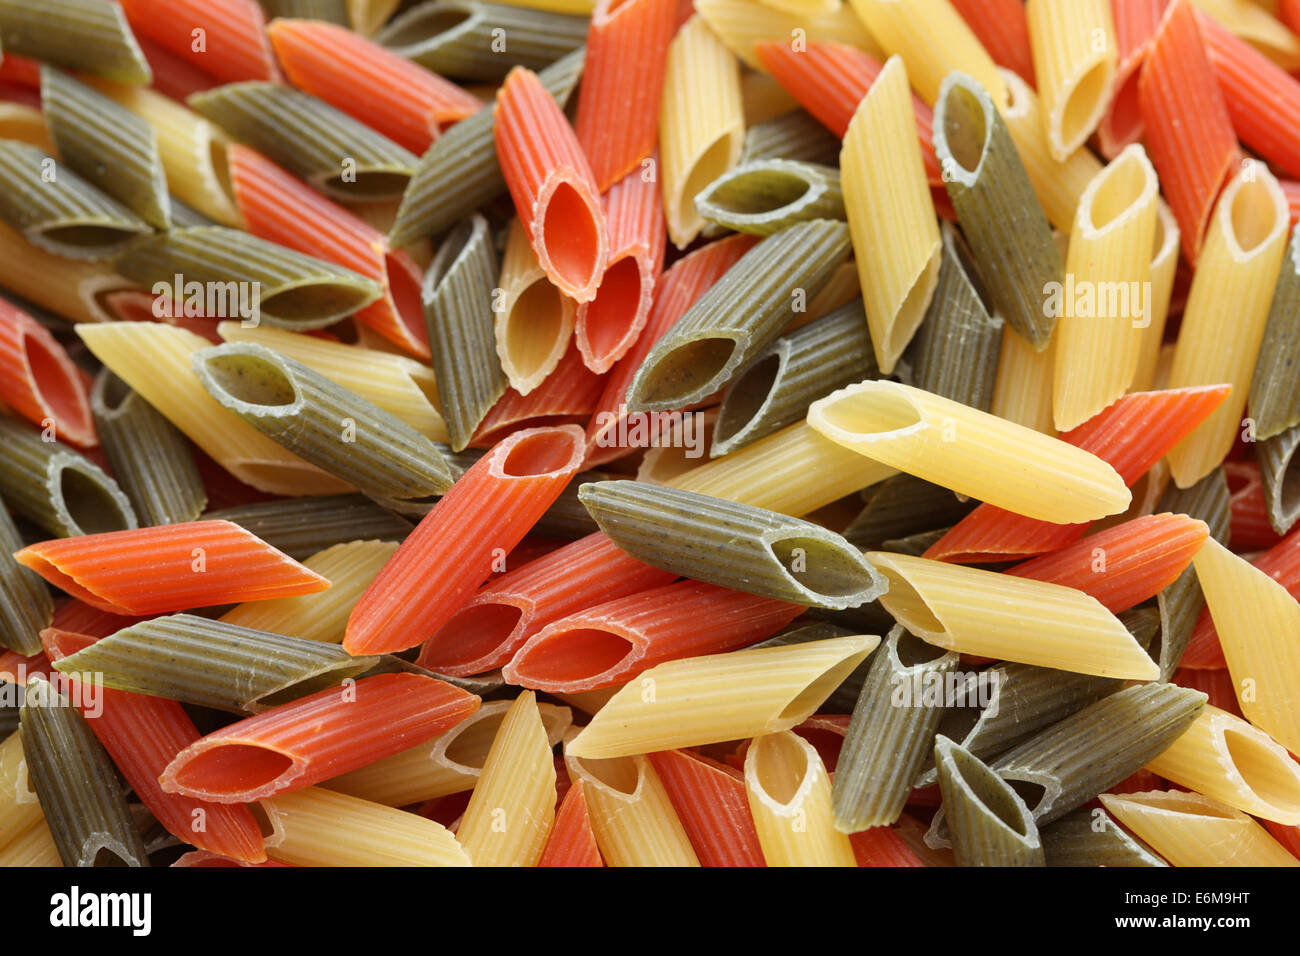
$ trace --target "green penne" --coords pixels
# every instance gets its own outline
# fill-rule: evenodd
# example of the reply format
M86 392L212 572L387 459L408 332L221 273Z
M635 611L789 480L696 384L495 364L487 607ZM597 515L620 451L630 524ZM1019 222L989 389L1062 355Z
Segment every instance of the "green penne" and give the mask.
M128 84L147 85L152 81L152 73L118 3L89 0L0 0L0 44L6 54L15 54Z
M541 536L567 540L575 540L600 530L580 499L579 492L583 484L608 480L614 476L604 471L592 470L577 474L534 526L533 532Z
M1189 567L1157 595L1160 618L1160 628L1157 641L1150 646L1152 657L1160 666L1160 680L1169 680L1177 668L1204 604L1204 597L1193 567ZM1155 513L1185 514L1206 522L1212 538L1226 546L1228 542L1231 509L1229 489L1223 469L1217 468L1189 489L1179 489L1171 482L1155 509Z
M404 195L389 237L393 247L406 246L428 236L438 236L453 228L474 211L506 192L506 184L496 155L493 110L484 109L454 125L440 136L421 157ZM540 72L537 77L563 108L576 86L585 60L585 46L565 56Z
M0 462L0 495L13 509L53 535L62 537L137 528L137 519L130 502L117 483L90 460L70 447L11 419L0 417L0 444L6 451Z
M98 375L91 396L91 407L100 440L114 473L143 526L151 526L196 520L207 503L207 494L188 441L183 434L145 400L106 368Z
M921 557L951 529L951 525L926 531L918 532L902 537L889 539L881 543L880 550L889 552Z
M765 159L779 159L833 165L838 162L841 141L830 133L821 123L802 109L798 109L747 128L740 160L742 164Z
M1251 382L1248 400L1249 415L1253 418L1255 438L1259 440L1271 438L1300 424L1300 378L1295 373L1300 364L1300 223L1293 231L1274 290L1271 305Z
M927 755L933 750L935 735L945 704L945 686L961 660L956 652L944 652L916 638L899 626L895 626L870 659L871 665L860 690L844 740L833 783L832 802L835 827L846 834L895 822L901 813Z
M283 84L253 81L230 84L189 96L188 105L236 139L252 146L289 171L310 182L332 197L356 201L399 199L403 194L419 161L417 156L322 100Z
M580 488L579 497L599 526L620 548L640 561L693 579L793 603L836 609L857 606L876 599L885 589L885 579L858 551L837 535L811 522L697 493L626 480L587 483Z
M433 442L396 417L304 365L258 344L233 342L198 351L191 358L192 368L207 392L226 409L301 458L357 487L393 511L422 513L429 500L445 493L455 480L451 468Z
M1300 487L1297 483L1294 467L1296 450L1300 445L1300 426L1296 426L1256 444L1256 453L1263 485L1267 510L1271 526L1279 535L1285 535L1300 517Z
M776 340L735 376L724 394L714 432L710 457L718 457L803 419L810 403L846 385L866 379L879 378L862 303L859 299Z
M189 614L172 614L129 626L55 663L55 668L65 675L94 674L109 688L151 695L224 711L253 713L335 685L363 673L378 661L372 657L353 657L337 645L260 631Z
M810 619L801 617L777 633L759 643L748 646L750 650L766 647L785 646L854 635L856 631L830 622ZM868 658L867 663L874 658Z
M1002 319L993 315L977 284L969 249L955 227L946 222L941 226L942 258L936 288L924 320L908 352L913 369L912 385L983 411L991 410L999 364L1004 326Z
M26 686L20 720L20 731L26 767L60 858L67 867L89 867L100 865L148 866L147 851L134 824L116 769L80 711L48 681L35 677ZM71 693L87 695L86 706L92 706L92 689L74 684Z
M464 449L485 415L507 390L508 381L497 354L493 305L498 269L490 228L483 216L477 214L459 225L442 243L425 276L422 294L427 331L443 417L454 450Z
M234 522L289 556L300 561L336 544L358 540L402 541L410 532L413 524L358 493L274 500L210 511L203 519L222 519Z
M1104 809L1098 807L1091 809L1080 809L1043 828L1040 832L1047 867L1164 867L1169 865L1144 843L1120 828Z
M149 225L131 210L78 175L71 165L61 165L34 146L14 140L0 140L0 218L37 247L67 258L95 260L112 257L137 238L151 232Z
M176 229L136 243L114 263L119 274L164 296L175 313L194 308L206 318L228 318L298 331L328 326L378 299L383 291L379 283L331 263L316 259L237 230L217 226Z
M268 18L277 17L287 17L322 20L346 26L350 24L346 0L260 0L261 5L266 11Z
M377 36L377 41L394 52L444 76L488 82L502 80L512 67L519 64L533 70L542 69L585 43L590 19L542 10L480 2L476 0L439 0L415 6L399 15Z
M957 864L962 866L1045 866L1045 854L1036 824L1024 801L1011 786L976 757L944 736L939 736L934 747L939 783Z
M0 739L6 738L20 727L20 708L13 699L6 699L0 702Z
M838 169L830 166L780 159L761 159L742 164L726 172L695 197L696 209L703 218L731 230L763 236L769 235L797 222L819 219L846 219Z
M954 524L975 508L979 502L971 500L963 502L951 491L907 474L899 474L869 488L864 493L867 502L859 514L842 533L845 538L863 550L873 550L888 540L895 540L932 529L926 526Z
M944 79L935 106L933 129L935 150L946 187L964 234L970 244L982 284L998 315L1038 351L1046 347L1056 320L1043 306L1049 283L1063 283L1063 268L1050 226L1006 126L987 91L972 77L955 70Z
M170 226L170 203L156 132L148 123L110 98L54 68L43 65L41 72L41 92L43 112L50 136L62 162L104 193L118 200L155 228L166 229Z
M217 225L211 219L182 202L174 196L170 196L169 200L171 217L171 229L183 229L202 226L210 226Z
M36 573L17 563L12 554L23 547L24 543L3 501L0 501L0 645L24 656L33 656L43 651L39 632L50 625L54 609L52 597L46 584Z
M814 296L851 252L848 225L839 221L817 220L796 224L765 238L745 255L685 313L651 349L628 390L627 407L635 411L672 411L702 400L727 383L737 371L775 340L808 300Z

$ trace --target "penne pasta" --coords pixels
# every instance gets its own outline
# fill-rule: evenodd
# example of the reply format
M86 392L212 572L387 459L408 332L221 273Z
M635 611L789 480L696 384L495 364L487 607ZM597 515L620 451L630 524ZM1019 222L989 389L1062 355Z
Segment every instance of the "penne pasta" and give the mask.
M1104 810L1096 809L1091 810L1081 809L1042 829L1040 834L1047 866L1067 867L1088 866L1127 867L1163 867L1168 865L1144 843L1124 830Z
M501 292L493 295L494 326L497 357L511 387L522 396L526 396L539 386L555 369L568 348L573 335L577 305L574 299L549 280L530 242L527 229L517 218L511 224L502 261L500 278L495 288Z
M0 39L7 56L16 54L124 83L146 85L152 80L152 74L119 4L103 4L94 0L55 0L39 8L20 0L5 0L0 5Z
M1204 795L1175 791L1153 792L1130 794L1101 794L1101 800L1106 809L1174 866L1296 866L1300 863L1261 826L1246 815Z
M401 541L412 529L411 523L358 494L275 500L209 511L203 517L210 519L224 519L240 525L262 540L296 560L303 560L333 545L367 539Z
M1033 817L1017 792L978 758L945 737L939 736L935 746L935 757L945 813L952 835L953 848L958 866L1045 866L1045 857L1041 839Z
M758 838L767 866L857 866L850 839L832 825L830 779L816 749L789 730L756 737L745 758L745 784Z
M1118 58L1114 25L1109 0L1029 0L1026 7L1027 24L1037 83L1044 110L1044 124L1052 157L1061 163L1081 146L1101 121L1111 101Z
M1283 372L1295 359L1300 340L1294 318L1300 293L1300 227L1293 228L1277 280L1251 380L1247 404L1256 439L1269 439L1282 434L1300 423L1300 392Z
M242 80L279 80L280 74L265 33L266 16L255 0L119 0L132 30L140 37L160 46L170 54L198 68L218 81L231 82Z

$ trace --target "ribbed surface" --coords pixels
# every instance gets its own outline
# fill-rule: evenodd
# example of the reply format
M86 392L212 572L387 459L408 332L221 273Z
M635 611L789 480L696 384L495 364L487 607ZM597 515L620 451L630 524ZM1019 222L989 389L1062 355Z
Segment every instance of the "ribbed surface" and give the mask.
M1256 448L1261 477L1267 502L1269 520L1272 527L1278 534L1286 534L1300 516L1300 504L1294 486L1294 455L1300 444L1300 427L1293 427L1284 432L1258 444Z
M939 737L935 750L940 791L958 866L1045 866L1044 854L1038 831L1033 818L1021 797L1003 780L976 757L944 737Z
M333 545L364 539L400 541L412 530L412 524L358 494L292 498L233 507L210 512L203 516L207 519L224 519L240 525L267 543L296 560L303 560Z
M1075 150L1081 147L1103 117L1113 94L1112 83L1117 66L1118 54L1110 0L1028 0L1026 14L1037 83L1046 112L1045 125L1052 156L1062 162Z
M322 99L419 156L423 154L443 127L464 119L484 107L471 93L344 27L318 21L283 19L274 21L267 29L275 52L290 81L295 87Z
M587 805L584 781L579 780L571 785L559 807L547 844L537 865L545 867L585 867L602 866L603 863L592 828Z
M571 342L575 319L576 302L549 280L539 261L522 220L516 217L510 224L497 287L502 291L498 302L494 289L492 294L495 311L494 331L497 357L512 389L526 397L555 371Z
M252 146L292 172L316 184L327 193L347 199L399 199L415 169L419 159L405 149L322 100L281 84L244 81L190 96L189 105L238 140ZM349 168L342 168L347 160L353 161Z
M1145 391L1154 387L1164 339L1164 332L1180 259L1180 233L1172 213L1165 201L1161 198L1157 204L1156 246L1151 259L1151 317L1149 326L1143 330L1138 365L1131 387L1133 391Z
M659 776L703 866L766 866L750 810L743 777L734 769L697 754L675 749L650 754L649 759Z
M40 630L50 625L54 609L51 594L40 577L17 563L11 555L23 547L22 539L3 503L0 502L0 599L0 645L25 656L41 654Z
M1248 816L1208 797L1192 793L1151 791L1144 793L1117 795L1102 794L1102 801L1106 809L1175 867L1217 867L1248 866L1295 867L1298 861L1262 827Z
M471 441L474 447L489 447L520 423L531 421L537 424L569 420L581 426L594 411L603 387L602 378L586 367L576 346L570 343L567 351L549 374L525 396L511 386L481 421Z
M782 41L788 44L796 35L794 29L803 30L802 37L810 42L834 42L851 45L883 59L879 45L847 2L840 4L834 13L814 16L798 15L748 0L701 0L693 5L699 15L736 56L755 69L763 68L755 49L758 43L769 41Z
M187 614L175 614L130 626L59 662L57 669L70 675L85 672L101 674L106 687L235 712L264 709L272 697L285 700L334 685L365 670L374 660L352 657L337 646L239 627Z
M589 818L600 854L609 866L623 867L638 866L699 866L699 860L660 780L646 757L637 756L611 761L595 761L602 772L598 776L566 747L566 761L571 781L583 784ZM631 790L623 790L607 782L611 778L631 784Z
M935 110L935 152L946 173L944 184L972 250L972 262L997 314L1037 349L1045 347L1057 318L1044 307L1045 289L1064 278L1053 234L1012 138L990 95L968 75L956 73L944 79Z
M452 228L475 210L506 191L506 184L497 155L494 134L494 110L485 109L456 124L436 140L420 159L402 198L396 221L389 234L392 247L402 247L426 236L437 236ZM579 48L540 72L537 77L561 107L567 102L582 73L586 48ZM447 183L455 180L455 189L447 189Z
M793 110L783 115L747 128L740 163L770 159L778 159L831 165L837 161L840 145L838 139L810 114L802 110Z
M781 160L764 160L738 166L710 184L696 198L697 211L706 219L736 231L766 236L797 222L817 219L842 220L846 217L837 169Z
M1035 351L1033 347L1013 331L1004 333L997 367L995 387L990 411L1000 417L1048 435L1057 434L1053 424L1051 397L1055 359L1055 348L1051 341L1042 352Z
M443 242L426 275L423 290L424 311L432 359L439 388L440 406L453 449L463 450L486 414L507 389L507 378L498 362L491 305L498 277L496 257L487 220L477 214L461 225Z
M1103 156L1113 158L1127 145L1138 142L1145 132L1137 97L1138 84L1142 68L1169 0L1114 0L1111 6L1114 22L1117 53L1117 65L1111 102L1096 131Z
M297 17L323 21L342 25L346 25L349 21L347 0L258 0L270 17Z
M1147 846L1118 826L1112 817L1101 811L1101 828L1097 827L1097 810L1083 809L1067 815L1041 830L1040 836L1048 867L1163 867L1168 865Z
M262 80L274 81L280 78L265 32L265 14L255 0L119 0L132 30L192 64L219 81ZM195 39L192 30L203 29L204 42L202 51L194 51Z
M38 6L24 0L3 0L0 4L0 41L5 51L128 84L148 84L152 78L151 72L118 4L89 0L51 0Z
M51 138L63 163L98 189L120 201L153 227L163 229L170 227L170 203L155 131L144 120L109 98L53 68L44 67L41 74L42 105Z
M1249 413L1255 421L1255 434L1258 439L1266 439L1278 435L1300 423L1300 386L1291 370L1300 359L1300 324L1295 320L1300 311L1300 231L1294 230L1281 265L1250 386L1248 405Z
M0 216L29 241L44 249L66 257L96 260L113 256L131 240L150 231L149 225L128 208L77 175L71 167L59 168L40 149L15 140L2 140L0 144L0 182L6 187L0 191Z
M758 839L767 865L794 867L851 867L857 864L848 837L832 825L830 778L816 750L808 743L789 730L757 738L746 753L744 775L746 789Z
M970 501L962 502L951 491L906 474L902 474L884 481L864 492L867 500L861 512L842 533L846 540L864 549L877 547L883 541L903 537L926 530L936 522L941 526L950 525L973 510L975 503Z
M1194 569L1188 568L1158 595L1161 624L1159 659L1162 680L1169 680L1178 665L1204 607L1203 595ZM1228 485L1222 469L1217 469L1189 489L1179 489L1171 483L1157 506L1159 510L1186 514L1205 522L1213 538L1221 544L1227 543L1229 532L1230 498Z
M86 388L79 371L61 344L36 320L7 301L0 299L0 398L6 406L42 428L52 421L58 438L83 447L93 447L98 443Z
M928 701L922 692L929 681L943 682L959 665L959 655L927 647L901 627L894 627L875 653L856 702L836 768L833 795L835 827L846 833L892 824L898 819L928 754L933 750L935 732L944 713L941 700ZM918 662L905 665L900 655L900 643L910 659Z
M1024 4L1019 0L951 0L951 4L971 29L980 43L997 64L1014 72L1030 83L1034 82L1035 77Z

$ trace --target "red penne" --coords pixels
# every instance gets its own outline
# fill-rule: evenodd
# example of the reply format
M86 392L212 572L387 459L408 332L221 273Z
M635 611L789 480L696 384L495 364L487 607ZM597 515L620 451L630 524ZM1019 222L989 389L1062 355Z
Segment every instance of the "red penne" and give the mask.
M591 825L582 780L568 788L562 799L543 852L537 863L538 867L599 867L604 866Z
M655 284L662 270L665 252L666 232L661 190L657 178L639 166L610 188L604 199L609 236L609 252L604 273L594 299L578 305L575 316L575 342L587 367L597 374L605 373L632 348L646 324L653 299ZM646 162L657 163L657 159L651 156Z
M588 467L618 458L636 449L620 446L617 440L618 425L628 414L625 403L627 391L638 369L654 345L691 306L757 242L756 236L735 235L703 247L685 256L665 272L657 284L654 302L645 326L631 349L612 369L608 375L587 433L586 463Z
M195 446L193 450L195 463L199 471L207 497L207 508L211 511L272 500L276 497L244 483L232 475L203 451Z
M205 520L50 540L30 545L15 553L15 559L73 597L103 611L123 615L149 615L217 605L315 593L330 588L330 582L236 524L225 520Z
M599 0L591 17L582 82L580 87L575 124L576 137L589 161L598 190L603 191L635 170L656 145L668 46L675 31L676 0Z
M113 614L91 606L75 599L69 599L56 608L51 624L52 628L97 638L106 637L146 619L142 617L130 617Z
M919 867L925 865L908 846L904 840L889 826L878 826L850 834L849 837L858 867Z
M971 29L995 63L1018 74L1032 87L1036 85L1024 3L1020 0L952 0L952 5Z
M743 774L731 767L690 751L673 750L653 753L648 756L670 799L702 865L708 867L744 866L749 867L766 867L749 804Z
M354 117L417 155L422 155L443 128L481 110L484 104L467 91L419 65L342 26L318 20L276 19L267 28L274 50L291 83Z
M41 65L38 60L5 52L0 61L0 82L33 88L39 90L41 85L40 76Z
M41 428L53 427L57 438L81 447L90 447L98 444L87 391L81 373L55 338L33 318L6 300L0 298L0 401Z
M1277 15L1280 21L1290 30L1294 33L1300 33L1300 0L1278 0L1278 8Z
M159 321L194 333L215 344L223 344L223 340L217 331L218 320L193 315L171 314L175 310L159 305L168 301L153 292L141 289L122 289L103 293L100 297L101 305L118 321Z
M489 447L522 426L584 424L595 410L604 386L603 378L586 367L576 345L571 344L565 354L543 382L524 396L511 386L483 418L469 444L473 447Z
M674 659L706 655L741 648L770 636L801 613L804 607L696 581L681 581L602 603L552 622L526 641L502 670L507 683L554 693L580 692L627 682L654 665Z
M29 657L14 651L6 650L0 653L0 681L25 687L30 677L38 676L47 680L51 669L49 658L44 652Z
M1263 820L1263 823L1273 837L1289 852L1300 860L1300 826L1289 825Z
M278 81L282 79L267 41L265 14L256 0L120 0L133 33L138 37L146 38L220 82L234 82L246 80Z
M494 135L498 157L513 202L540 265L554 285L580 303L594 299L606 265L609 241L600 195L589 164L563 112L533 72L522 67L513 68L496 96Z
M356 313L354 317L409 353L426 359L430 354L422 307L419 270L406 252L390 249L386 237L367 222L322 195L256 151L238 144L228 147L230 177L237 205L247 230L261 238L344 267L381 283L385 296Z
M245 803L300 789L380 760L437 736L474 713L481 698L444 681L413 673L392 673L346 682L227 726L196 741L177 753L159 777L164 791L222 803Z
M814 746L828 771L834 773L844 741L850 719L849 714L816 714L794 728L793 732L802 737Z
M1124 147L1141 139L1144 129L1138 101L1138 86L1141 70L1169 0L1111 0L1119 62L1113 85L1114 93L1110 107L1098 126L1097 135L1102 154L1113 160Z
M425 644L417 663L432 670L456 676L479 674L505 665L528 639L556 620L599 604L671 583L677 575L648 566L626 554L602 533L595 533L566 545L495 580L478 592Z
M1223 402L1230 390L1229 385L1214 385L1127 394L1084 423L1059 438L1107 461L1130 487ZM1065 547L1079 538L1088 525L1058 525L1032 519L982 503L926 551L924 557L959 563L995 562L1026 559Z
M1293 228L1300 219L1300 182L1292 180L1278 180L1278 184L1282 191L1287 201L1289 212L1289 226Z
M1203 41L1236 135L1253 151L1291 176L1300 176L1300 144L1295 131L1300 128L1300 83L1254 48L1206 15L1198 12L1197 19Z
M1231 674L1226 668L1218 669L1202 669L1186 667L1179 667L1172 676L1171 683L1207 693L1208 704L1243 718Z
M583 433L577 426L527 429L510 435L475 463L419 523L372 582L350 613L343 645L352 654L391 653L419 645L438 632L490 575L497 554L507 554L527 533L580 469L583 452Z
M1208 528L1204 522L1184 516L1165 513L1136 518L1086 537L1072 545L1012 567L1004 573L1074 588L1092 596L1113 614L1127 610L1150 598L1173 582L1189 564L1208 536Z
M183 842L241 862L258 863L266 860L263 837L256 821L246 806L228 806L163 791L158 779L173 757L202 736L182 706L177 701L100 687L93 700L74 693L71 697L86 718L89 726L137 796L164 827ZM57 661L95 643L97 637L51 628L40 633L49 660Z
M1232 549L1241 552L1270 548L1278 544L1283 538L1273 528L1268 516L1267 500L1258 464L1253 461L1227 461L1222 466L1230 493L1230 521L1229 542Z
M1174 0L1164 15L1146 57L1138 83L1138 107L1146 132L1147 148L1160 179L1161 188L1178 223L1186 259L1195 264L1217 195L1241 156L1229 114L1202 42L1193 10L1188 0Z
M191 95L221 85L222 81L201 70L191 61L175 54L141 34L136 39L153 75L152 89L182 104Z
M272 867L287 867L292 865L270 859L257 863L248 863L217 854L204 850L194 850L181 855L172 863L170 867L200 868Z

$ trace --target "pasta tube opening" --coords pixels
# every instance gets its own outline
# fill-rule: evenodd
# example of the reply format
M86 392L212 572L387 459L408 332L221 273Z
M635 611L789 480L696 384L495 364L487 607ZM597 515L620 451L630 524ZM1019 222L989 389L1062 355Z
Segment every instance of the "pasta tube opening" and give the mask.
M202 360L206 382L220 388L228 398L247 406L278 408L295 405L301 400L294 385L284 371L271 362L251 352L237 352L211 355Z
M537 429L519 439L508 451L504 458L493 462L493 470L503 477L522 478L558 475L576 468L580 463L585 449L580 431L571 428L561 429Z
M592 205L571 183L561 181L557 184L550 196L540 199L541 210L539 216L541 220L542 244L551 266L560 277L576 289L585 289L597 280L599 269L603 267L601 231Z
M741 350L741 343L732 337L715 336L696 339L666 353L652 367L643 368L637 379L641 384L641 404L647 406L661 404L670 406L684 402L699 387L722 375Z
M813 781L809 772L808 745L791 733L777 733L759 737L750 748L747 774L753 794L783 809L797 803Z
M1249 256L1262 245L1271 240L1277 232L1286 229L1288 222L1284 207L1277 201L1277 189L1270 181L1237 178L1225 192L1225 198L1230 201L1230 230L1225 230L1229 249L1234 258L1243 258Z
M233 791L241 792L266 789L270 792L278 791L301 773L300 763L289 756L269 747L243 743L218 743L194 754L178 768L172 777L171 784L191 790L201 789L215 795Z
M899 438L920 430L925 426L924 417L920 409L904 395L890 392L887 388L878 389L873 387L873 383L863 383L851 392L842 392L836 400L822 403L822 420L833 428L853 434L855 439L870 440L874 438Z
M75 460L59 460L54 463L52 503L54 510L84 534L115 531L134 526L135 520L128 507L124 507L125 499L104 484L105 479L102 473L85 471Z

